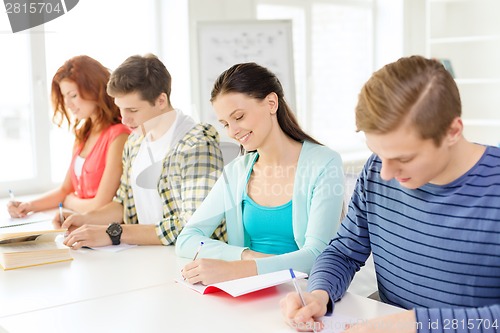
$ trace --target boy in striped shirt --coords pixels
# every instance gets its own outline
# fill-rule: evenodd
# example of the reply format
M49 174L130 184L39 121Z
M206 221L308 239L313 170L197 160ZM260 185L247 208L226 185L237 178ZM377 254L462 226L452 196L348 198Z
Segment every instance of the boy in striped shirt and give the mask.
M352 327L345 332L499 332L500 318L500 148L470 142L464 139L460 97L455 81L439 62L414 55L387 65L375 73L362 88L356 110L357 130L365 132L367 145L374 153L367 161L358 179L349 207L349 211L336 236L317 260L310 275L305 307L301 307L300 299L295 293L282 300L283 315L293 327L315 327L314 321L333 309L334 302L343 296L353 277L372 252L374 260L380 297L383 302L409 309L398 314L374 319Z

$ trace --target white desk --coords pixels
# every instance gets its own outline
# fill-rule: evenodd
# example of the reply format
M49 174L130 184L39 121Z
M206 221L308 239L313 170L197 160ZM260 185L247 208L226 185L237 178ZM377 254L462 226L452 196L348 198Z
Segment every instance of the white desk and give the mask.
M279 307L279 300L294 289L291 283L235 298L223 293L201 295L173 281L186 261L176 257L172 246L142 246L114 253L85 250L73 251L74 261L67 263L61 263L8 271L0 271L0 325L10 333L27 332L227 332L294 332L282 320ZM400 309L348 293L343 300L336 304L336 312L361 320L400 311ZM300 281L304 289L307 281Z
M172 246L140 246L116 253L87 250L72 251L74 261L6 271L0 270L0 333L5 329L8 333L35 332L90 332L94 333L125 332L267 332L276 333L295 332L282 321L278 301L295 288L289 283L235 298L223 293L201 295L173 281L187 260L176 257ZM401 311L397 308L359 296L348 293L335 307L335 312L362 320ZM0 209L4 209L6 200L0 200ZM304 290L307 281L299 281ZM0 215L5 215L7 211L0 211Z
M173 275L172 271L177 269L176 258L171 247L157 246L137 247L114 253L84 249L72 251L73 261L7 271L0 271L0 318L10 315L97 298L163 284Z

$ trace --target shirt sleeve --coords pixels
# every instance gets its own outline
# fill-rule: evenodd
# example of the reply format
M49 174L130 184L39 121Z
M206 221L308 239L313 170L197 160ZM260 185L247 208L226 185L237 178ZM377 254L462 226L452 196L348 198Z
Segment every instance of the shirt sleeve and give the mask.
M156 227L156 231L159 238L164 245L174 244L179 234L193 214L203 201L208 194L218 178L223 167L223 163L222 154L217 144L205 141L201 141L181 151L173 153L170 158L165 160L163 167L161 182L161 196L164 203L163 220L158 223Z
M233 205L234 199L229 197L233 194L228 189L225 176L223 174L218 180L206 198L179 235L176 245L176 255L192 259L200 242L204 242L203 249L199 254L199 258L213 258L225 260L240 260L242 251L246 248L239 245L231 245L226 243L223 238L213 236L214 231L224 225L224 232L226 223L232 223L236 218L236 207Z
M129 178L130 158L132 146L132 142L130 136L124 145L124 149L122 155L122 174L120 178L120 183L116 193L113 199L113 201L123 205L128 192L129 192Z

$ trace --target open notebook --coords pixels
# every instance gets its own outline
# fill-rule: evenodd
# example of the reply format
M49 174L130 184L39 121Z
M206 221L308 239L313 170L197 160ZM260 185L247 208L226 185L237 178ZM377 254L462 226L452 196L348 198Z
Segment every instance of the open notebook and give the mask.
M291 281L291 278L289 270L280 271L264 274L233 280L212 284L207 286L200 284L191 284L181 278L176 279L175 281L189 288L202 294L206 294L221 291L223 291L232 296L236 297L256 291L278 285ZM306 273L295 271L296 279L302 279L307 277Z
M51 223L53 216L46 213L40 212L32 213L22 218L13 218L5 216L0 216L0 229L8 228L12 228L29 225L31 224L44 222ZM11 231L5 230L4 232L9 232Z

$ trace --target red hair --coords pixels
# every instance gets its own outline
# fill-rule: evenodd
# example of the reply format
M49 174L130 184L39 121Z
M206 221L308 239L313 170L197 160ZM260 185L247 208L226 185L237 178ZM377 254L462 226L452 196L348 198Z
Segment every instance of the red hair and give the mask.
M118 107L114 103L113 98L106 93L106 88L110 75L110 71L100 63L89 56L82 55L76 56L66 61L57 71L53 78L52 83L51 96L54 112L52 119L57 126L61 127L62 123L66 120L69 127L71 122L65 106L64 99L60 89L60 84L62 80L66 79L75 83L78 88L79 94L83 99L95 102L97 111L96 123L92 123L90 118L78 122L73 125L73 130L78 144L84 142L90 133L92 127L97 126L102 129L121 122L120 112Z

